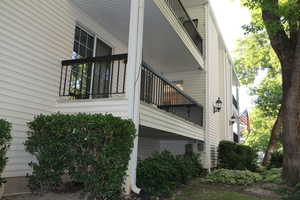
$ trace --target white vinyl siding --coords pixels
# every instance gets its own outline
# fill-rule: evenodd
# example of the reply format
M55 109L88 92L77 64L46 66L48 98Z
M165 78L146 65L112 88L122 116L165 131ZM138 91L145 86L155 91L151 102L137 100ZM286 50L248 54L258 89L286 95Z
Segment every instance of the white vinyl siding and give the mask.
M205 105L205 72L203 71L197 70L195 71L178 72L174 73L167 73L165 74L166 78L172 81L183 81L183 91L194 99L199 103L202 105Z
M157 129L168 132L177 134L182 136L189 137L194 139L203 140L204 138L204 133L203 129L199 126L191 122L187 121L182 118L178 117L175 115L162 110L157 108L154 106L141 103L140 108L140 124L144 126Z
M68 114L81 113L94 113L111 114L123 118L128 118L128 101L127 99L113 98L110 98L106 99L84 100L78 100L72 101L74 100L66 101L59 101L59 102L56 107L56 111L59 112Z
M35 115L42 113L47 114L56 111L56 102L58 98L59 85L61 65L61 60L70 59L73 47L75 24L80 23L92 30L113 45L115 53L126 53L126 46L121 43L92 19L78 9L73 6L71 1L65 0L38 1L34 0L0 0L0 6L1 10L0 15L0 109L0 117L9 120L12 124L12 134L13 138L11 146L8 152L8 164L4 171L4 177L24 176L31 171L27 164L34 158L31 155L25 152L24 145L27 135L27 127L26 123L32 120ZM126 116L125 112L127 108L125 104L126 109L120 108L119 115Z

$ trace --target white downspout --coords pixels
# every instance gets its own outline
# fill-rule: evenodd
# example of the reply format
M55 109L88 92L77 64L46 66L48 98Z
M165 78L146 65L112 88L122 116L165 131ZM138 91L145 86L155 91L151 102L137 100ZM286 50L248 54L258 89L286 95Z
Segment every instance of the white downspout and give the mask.
M144 0L131 0L130 11L129 41L128 44L128 66L127 81L128 85L127 89L128 99L128 114L129 118L133 120L137 131L137 136L134 141L134 145L131 156L131 159L129 163L130 188L134 193L139 194L141 189L137 187L136 182L136 174L137 162L138 148L139 116L140 94L140 77L142 60L143 38L144 11Z

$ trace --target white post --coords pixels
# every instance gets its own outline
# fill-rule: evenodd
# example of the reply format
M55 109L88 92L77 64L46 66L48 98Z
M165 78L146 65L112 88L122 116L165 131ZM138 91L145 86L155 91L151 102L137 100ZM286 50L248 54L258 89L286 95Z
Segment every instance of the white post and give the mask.
M144 0L131 0L130 15L130 20L128 50L128 66L127 81L128 85L127 89L128 101L128 112L129 118L133 120L138 134L139 128L139 116L140 94L140 79L142 59L143 39L144 10ZM139 194L140 190L136 185L136 170L137 164L138 142L138 135L134 142L134 147L131 155L131 159L129 163L129 169L130 189L134 192Z

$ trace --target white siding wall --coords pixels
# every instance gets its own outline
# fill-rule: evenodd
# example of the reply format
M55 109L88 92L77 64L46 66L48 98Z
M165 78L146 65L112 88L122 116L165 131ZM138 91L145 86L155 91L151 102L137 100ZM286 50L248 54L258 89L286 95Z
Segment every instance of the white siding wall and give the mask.
M160 150L161 152L166 150L176 155L183 155L185 152L185 145L189 143L189 141L183 140L161 140L160 143Z
M208 15L207 24L207 59L206 61L208 78L207 82L208 86L207 87L208 91L207 95L207 116L208 120L207 124L207 142L206 151L208 151L206 163L207 167L211 166L212 163L210 159L214 156L208 155L217 149L218 143L222 140L232 140L232 128L229 123L230 118L232 115L232 97L231 88L232 82L231 73L232 67L230 62L230 58L227 52L224 42L220 33L211 9L207 6L207 17ZM213 113L213 106L216 101L219 96L223 102L221 112L217 113Z
M220 139L220 117L221 113L213 113L213 106L218 97L221 97L220 91L221 89L219 77L220 77L219 64L219 40L218 33L213 20L209 12L208 13L207 28L208 26L207 34L207 61L208 79L207 84L208 82L208 94L207 113L208 111L207 118L208 116L207 136L206 149L208 158L206 161L207 167L209 167L211 163L210 159L212 155L210 155L212 149L217 147L218 143Z
M189 141L187 140L174 140L170 139L168 140L162 139L158 139L146 137L140 137L139 140L138 154L138 158L143 160L151 156L153 153L158 152L168 151L176 155L181 155L185 153L185 145L189 143Z
M142 159L141 160L145 159L149 157L155 152L160 152L160 140L152 138L144 137L139 137L138 148L138 159Z
M140 106L140 124L144 126L161 130L168 132L177 134L182 136L189 137L194 139L203 140L204 138L204 133L203 129L199 126L195 124L185 120L172 114L154 107L154 106L142 103Z
M172 81L177 81L182 80L183 82L183 91L190 96L199 102L200 104L205 105L205 72L203 71L197 70L195 71L189 71L183 72L169 73L163 74L167 77L166 78Z
M125 99L98 99L94 100L74 101L59 102L56 107L56 112L67 113L67 114L80 113L94 113L111 114L125 119L128 118L128 100L124 98Z
M30 172L28 162L32 160L32 156L25 152L23 143L26 139L26 123L32 120L34 115L56 111L56 101L58 97L58 93L60 74L61 60L70 59L73 46L73 40L76 21L80 23L95 33L99 34L104 40L109 42L115 49L115 53L121 53L126 52L126 47L122 44L93 20L72 5L71 1L65 0L38 1L34 0L28 0L24 1L16 0L0 0L0 7L1 8L0 17L0 117L9 120L13 125L12 133L13 139L11 147L8 153L9 161L4 173L5 177L23 176Z

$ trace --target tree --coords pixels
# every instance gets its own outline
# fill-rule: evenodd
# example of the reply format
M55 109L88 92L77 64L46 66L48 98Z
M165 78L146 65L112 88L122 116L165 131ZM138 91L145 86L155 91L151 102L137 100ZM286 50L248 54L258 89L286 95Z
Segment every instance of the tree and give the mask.
M267 31L271 45L279 59L281 65L283 96L282 106L283 130L283 150L284 154L283 169L283 179L290 184L295 184L300 181L300 100L300 21L300 0L241 0L242 4L250 9L252 13L252 21L250 25L245 27L248 32L255 32L265 30Z
M237 48L235 52L236 56L235 63L236 72L242 84L247 86L251 91L251 95L256 97L256 107L254 112L255 116L251 118L252 124L256 125L252 131L251 135L248 136L246 142L247 143L254 147L260 146L259 151L265 151L265 156L263 161L263 165L267 166L271 153L277 150L280 142L281 128L282 124L279 115L280 108L281 106L282 96L280 64L276 54L270 45L270 42L265 32L261 32L259 33L253 33L246 36L238 41ZM267 74L257 87L258 83L254 84L256 76L257 76L259 71L265 71ZM275 126L263 126L257 122L258 118L264 121L268 121L268 125L270 125L270 120ZM256 138L266 138L266 134L269 138L269 141L265 140L260 141Z
M250 146L256 150L256 151L263 152L267 149L269 140L271 135L271 130L276 119L277 118L271 117L266 117L264 113L259 109L257 108L253 108L250 113L251 119L251 131L249 134L246 130L244 134L245 138L245 144Z
M262 164L263 166L267 166L271 158L271 154L277 150L281 146L282 140L281 141L282 135L282 111L281 107L282 97L282 87L281 75L277 74L274 76L268 74L265 78L261 83L259 87L255 89L255 93L257 96L256 107L261 110L266 119L271 118L276 119L274 123L273 127L269 128L271 133L267 148L265 150L265 155Z

